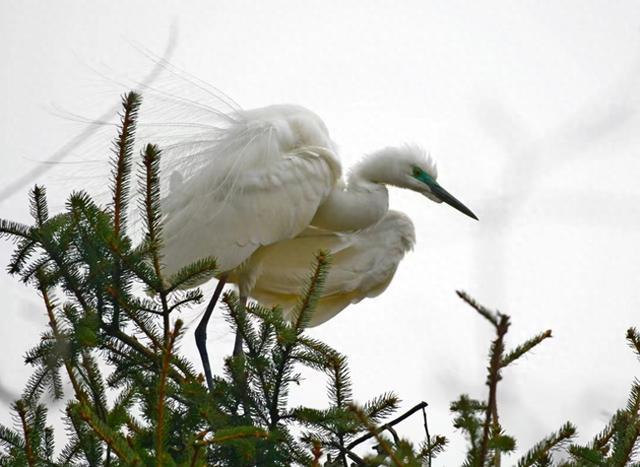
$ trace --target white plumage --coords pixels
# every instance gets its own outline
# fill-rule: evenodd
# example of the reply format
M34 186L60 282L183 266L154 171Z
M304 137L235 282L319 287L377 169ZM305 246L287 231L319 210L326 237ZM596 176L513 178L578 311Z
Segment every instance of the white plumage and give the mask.
M241 111L228 118L228 126L218 131L215 137L198 147L192 156L207 160L196 168L191 167L185 180L180 173L174 176L169 196L163 199L162 207L165 218L165 232L164 263L168 273L174 273L181 267L205 256L215 256L220 272L231 271L247 259L259 247L295 237L309 225L318 208L333 188L342 173L325 125L315 114L301 107L293 106L273 106L250 111Z
M240 273L229 280L245 283L253 298L266 305L281 305L286 317L290 314L309 275L310 264L315 253L320 249L330 252L333 260L323 291L309 324L315 326L324 323L349 305L380 294L388 287L402 258L415 244L414 226L410 219L401 212L390 210L378 223L360 231L348 233L333 232L311 227L297 237L260 248L251 257Z
M290 311L310 269L314 253L321 249L332 251L334 258L320 304L310 324L317 325L329 319L350 304L380 293L386 289L404 255L414 244L414 232L410 219L398 212L388 211L388 185L411 189L436 202L445 202L472 217L476 216L436 182L437 172L434 161L418 146L388 147L368 155L355 165L346 180L341 178L341 165L326 126L316 114L300 106L278 105L248 111L236 110L228 114L215 113L219 125L205 125L202 134L184 143L169 146L180 155L171 176L171 191L163 200L165 269L170 273L206 255L217 258L221 278L238 284L241 297L251 296L268 304L280 304Z

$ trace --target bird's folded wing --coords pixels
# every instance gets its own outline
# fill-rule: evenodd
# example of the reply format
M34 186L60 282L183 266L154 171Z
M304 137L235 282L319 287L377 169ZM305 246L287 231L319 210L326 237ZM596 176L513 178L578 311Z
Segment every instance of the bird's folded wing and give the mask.
M244 261L259 247L294 237L307 227L318 207L333 187L339 174L335 164L337 160L330 147L306 147L303 142L284 144L279 132L284 131L277 125L251 122L224 134L211 149L211 161L185 179L163 200L164 228L164 263L167 270L173 272L193 261L206 256L217 257L220 272L235 268Z
M332 256L330 269L325 281L322 294L323 299L333 295L356 293L358 299L379 294L386 288L404 254L412 247L414 238L413 224L406 215L390 210L383 220L370 228L351 233L332 233L318 229L306 229L301 236L260 249L251 260L250 268L256 271L254 296L259 299L258 295L265 294L298 295L310 274L314 254L320 249L328 251Z

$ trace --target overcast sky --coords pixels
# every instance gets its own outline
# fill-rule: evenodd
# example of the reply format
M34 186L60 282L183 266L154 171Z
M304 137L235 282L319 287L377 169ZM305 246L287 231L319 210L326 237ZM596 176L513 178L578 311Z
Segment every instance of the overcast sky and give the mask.
M247 109L277 103L299 103L321 115L339 146L345 168L376 147L412 141L426 147L438 161L440 183L479 215L476 223L445 205L435 205L416 193L392 190L390 206L408 213L416 225L417 245L403 262L386 294L351 307L311 333L349 356L356 395L361 401L391 389L401 396L404 408L428 401L430 430L452 439L441 464L454 466L462 461L464 444L453 428L448 404L462 393L485 399L484 375L492 329L454 295L461 288L489 307L511 314L513 324L507 340L512 346L549 327L555 336L506 372L498 392L503 426L525 448L569 420L577 424L582 441L590 439L625 401L631 383L640 367L623 338L627 327L640 324L640 205L639 119L640 75L640 3L634 1L482 2L477 1L323 2L279 1L223 1L141 2L0 2L0 132L1 152L0 189L35 168L85 129L71 115L97 119L116 104L127 87L119 82L142 80L154 66L139 50L140 46L162 57L173 25L177 34L170 62L224 91ZM38 296L6 274L0 276L5 325L0 327L0 382L4 390L19 392L30 372L19 357L37 341L46 321ZM59 195L66 175L68 188L88 183L83 165L58 166L38 179ZM209 346L219 369L223 356L231 350L232 340L217 312L213 320ZM310 373L302 391L294 392L293 403L320 406L325 403L323 378ZM0 205L0 217L27 221L26 186ZM108 157L108 145L96 136L67 160L97 160ZM422 438L420 417L401 424L399 431L417 441ZM0 262L6 265L12 246L0 246ZM195 359L197 354L189 336L183 348ZM0 422L9 422L6 403L0 409ZM106 181L93 177L94 189Z

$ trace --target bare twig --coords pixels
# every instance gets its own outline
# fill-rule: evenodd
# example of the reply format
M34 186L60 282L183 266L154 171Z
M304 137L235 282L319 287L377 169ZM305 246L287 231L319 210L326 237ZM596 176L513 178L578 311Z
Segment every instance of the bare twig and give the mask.
M362 409L356 405L350 404L349 406L350 410L354 412L359 421L365 425L369 431L371 436L375 438L379 446L390 458L396 467L402 467L402 463L386 441L380 435L382 430L375 427L364 413Z
M418 404L407 411L395 419L377 428L375 432L379 433L390 428L403 421L412 415L416 412L428 406L428 404L423 401ZM368 433L353 441L345 448L348 450L352 450L356 446L369 439L375 436L373 433Z
M428 454L428 467L431 467L432 463L431 440L431 439L429 431L427 419L426 409L424 406L422 409L423 419L423 421L425 432L427 444Z
M341 455L345 455L355 462L358 465L365 465L364 459L363 459L353 452L342 446L338 443L331 443L330 445L334 448L339 450L341 454Z

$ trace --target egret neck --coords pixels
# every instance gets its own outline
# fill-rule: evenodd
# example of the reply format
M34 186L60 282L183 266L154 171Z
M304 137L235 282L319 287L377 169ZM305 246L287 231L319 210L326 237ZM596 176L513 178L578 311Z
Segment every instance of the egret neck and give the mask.
M388 191L385 184L393 184L384 173L384 154L374 153L355 166L349 176L347 183L338 183L318 210L311 224L318 227L338 232L355 231L369 227L381 220L388 211L389 199Z

